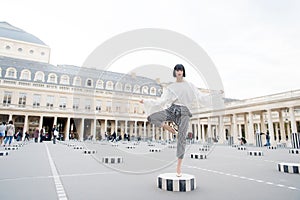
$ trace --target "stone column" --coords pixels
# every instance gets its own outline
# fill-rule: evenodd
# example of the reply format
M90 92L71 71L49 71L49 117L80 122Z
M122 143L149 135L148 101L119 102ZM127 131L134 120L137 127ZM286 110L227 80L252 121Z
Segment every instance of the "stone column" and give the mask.
M134 134L136 138L137 136L137 121L134 121Z
M272 112L269 108L267 111L268 119L268 128L270 137L270 141L271 145L275 145L274 133L273 122L272 116Z
M250 112L248 114L248 122L249 120L248 127L248 136L247 140L248 138L248 143L250 143L254 144L255 139L254 139L255 137L253 123L253 114L254 113Z
M107 119L105 119L104 126L104 133L108 134L107 131Z
M289 107L289 111L291 124L291 129L292 133L297 133L297 127L295 118L294 109L293 107Z
M146 141L146 129L147 129L146 125L146 121L144 121L144 141Z
M152 140L155 141L155 126L156 125L152 124Z
M205 133L204 124L201 125L202 139L203 144L205 141Z
M238 138L237 127L237 118L236 114L233 114L232 119L232 134L234 134L230 136L233 136L233 143L236 144L238 143L238 139L236 138Z
M23 130L23 134L22 141L24 141L25 135L26 130L27 132L28 126L28 116L26 113L25 117ZM29 132L28 133L29 135Z
M69 141L69 136L70 132L69 134L70 126L70 117L67 118L66 130L65 133L66 131L65 141Z
M97 120L98 119L94 118L93 123L93 128L92 126L93 130L92 128L93 133L92 131L93 136L92 140L95 141L96 139L96 130L97 124Z
M279 110L279 126L281 139L280 143L282 141L286 141L286 134L285 129L284 122L282 114L282 110Z
M202 140L201 139L201 127L200 120L198 117L197 124L198 132L197 130L198 133L198 141Z
M80 125L81 123L80 130L80 134L79 132L80 136L79 137L79 141L83 141L84 137L83 139L84 133L84 123L85 119L83 118L82 117L81 121Z
M219 139L221 143L224 143L225 139L223 139L227 137L225 135L224 124L224 119L222 115L220 115L219 118Z

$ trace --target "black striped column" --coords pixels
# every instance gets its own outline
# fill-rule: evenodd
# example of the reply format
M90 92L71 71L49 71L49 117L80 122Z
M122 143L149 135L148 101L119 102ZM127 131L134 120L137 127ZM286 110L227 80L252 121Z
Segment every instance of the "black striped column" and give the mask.
M94 154L98 152L95 150L89 150L87 149L82 152L85 154Z
M102 158L102 162L106 164L118 164L123 163L123 158L119 156L107 156Z
M135 149L135 146L126 146L127 149Z
M0 156L8 156L9 152L7 151L0 151Z
M278 163L278 169L280 172L289 173L295 174L299 174L300 170L300 163Z
M258 147L262 147L262 141L260 133L256 133L256 146Z
M191 153L190 155L191 159L206 159L207 158L205 154L197 153Z
M201 147L200 146L199 151L209 151L209 148L205 147Z
M150 147L149 152L161 152L161 149L157 148L151 148Z
M241 150L246 150L247 148L243 146L240 146L236 149Z
M294 154L300 154L300 149L289 149L289 153Z
M263 152L261 151L248 151L247 155L248 154L250 156L263 156Z
M267 149L273 149L273 150L278 148L275 146L268 146Z
M196 181L195 176L187 174L182 174L182 176L181 177L177 177L175 173L166 173L164 174L160 174L157 178L157 186L158 188L166 191L181 192L188 192L196 189Z
M5 147L5 150L18 150L20 148L18 147Z
M79 150L86 149L82 146L74 146L75 151L76 150Z
M292 148L299 149L300 149L300 133L293 133L292 132L291 137Z

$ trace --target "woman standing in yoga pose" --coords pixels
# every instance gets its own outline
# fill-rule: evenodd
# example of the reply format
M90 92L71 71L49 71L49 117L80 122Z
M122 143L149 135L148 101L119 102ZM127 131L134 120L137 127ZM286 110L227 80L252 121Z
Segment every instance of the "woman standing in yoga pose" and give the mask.
M192 84L184 80L185 75L186 77L184 65L178 63L174 68L173 73L173 77L175 77L176 81L165 88L162 95L160 99L156 100L140 100L140 103L144 103L147 114L151 114L148 117L148 121L153 124L159 127L162 127L167 130L174 134L176 132L174 128L165 123L167 121L171 121L175 123L178 127L177 147L177 151L176 155L178 159L177 162L176 174L179 178L181 175L181 167L183 158L185 153L186 141L186 136L188 129L190 118L192 115L190 111L191 107L195 103L202 105L208 105L209 101L208 95L205 95L199 92L199 90ZM167 106L166 110L164 108Z

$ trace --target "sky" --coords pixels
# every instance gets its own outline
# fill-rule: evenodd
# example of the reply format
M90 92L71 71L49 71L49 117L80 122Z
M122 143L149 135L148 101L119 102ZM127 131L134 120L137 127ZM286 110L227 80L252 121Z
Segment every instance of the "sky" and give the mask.
M69 64L82 66L87 57L101 44L116 35L132 30L144 28L157 28L170 30L184 35L200 45L212 60L218 71L224 87L225 97L240 99L251 98L300 89L300 59L300 2L296 0L212 0L208 1L198 0L117 0L97 1L87 0L83 1L53 0L49 1L27 0L3 0L1 4L0 21L5 21L36 36L47 44L51 49L50 63L55 65L60 64ZM124 57L113 64L112 70L122 72L141 65L148 66L152 65L173 67L176 63L184 62L179 58L164 53L144 51ZM192 76L188 79L200 87L205 87L199 77ZM191 70L187 74L194 74Z

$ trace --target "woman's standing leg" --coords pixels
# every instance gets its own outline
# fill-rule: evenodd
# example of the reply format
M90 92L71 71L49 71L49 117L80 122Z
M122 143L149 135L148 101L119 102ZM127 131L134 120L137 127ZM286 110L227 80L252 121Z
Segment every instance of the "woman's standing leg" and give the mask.
M190 118L191 117L183 115L185 116L181 116L181 120L178 128L179 128L178 132L177 149L177 159L178 157L177 167L176 171L179 176L181 174L181 170L182 160L184 156L185 152L186 142L186 137L189 124L189 120Z

